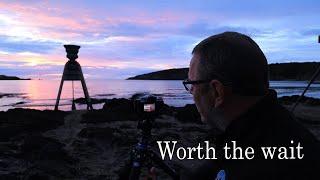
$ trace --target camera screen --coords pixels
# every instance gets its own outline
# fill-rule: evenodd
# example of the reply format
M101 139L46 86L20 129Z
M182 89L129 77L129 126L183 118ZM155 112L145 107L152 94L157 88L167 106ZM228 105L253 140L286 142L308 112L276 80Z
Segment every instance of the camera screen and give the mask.
M155 111L155 104L144 104L144 112L151 112Z

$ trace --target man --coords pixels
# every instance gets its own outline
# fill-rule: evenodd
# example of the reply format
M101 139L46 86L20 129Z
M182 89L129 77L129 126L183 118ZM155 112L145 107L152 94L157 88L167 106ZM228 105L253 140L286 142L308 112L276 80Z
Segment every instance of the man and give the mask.
M319 143L311 133L300 125L285 108L278 104L275 90L269 90L268 67L267 61L263 53L257 44L249 36L234 32L225 32L225 33L214 35L202 41L193 49L188 76L188 80L184 81L185 87L193 96L197 108L201 116L202 121L212 127L211 136L220 155L218 160L212 160L202 161L202 165L195 169L190 174L182 173L182 179L278 179L320 179L319 166L320 160L319 156L320 152ZM225 158L224 146L228 143L231 147L233 141L235 141L237 146L240 146L243 150L251 146L254 150L254 158L250 160L248 159L229 159ZM298 154L295 150L295 158L291 157L288 152L278 157L278 147L284 147L288 149L292 146L297 147L299 143L302 148ZM277 147L273 159L266 159L261 148L262 147Z

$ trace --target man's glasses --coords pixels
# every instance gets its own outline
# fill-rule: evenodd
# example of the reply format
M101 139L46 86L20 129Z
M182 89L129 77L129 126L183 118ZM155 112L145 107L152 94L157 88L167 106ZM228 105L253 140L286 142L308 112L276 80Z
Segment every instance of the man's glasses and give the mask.
M182 82L186 90L191 93L192 84L193 85L207 83L208 83L212 80L198 80L192 81L188 79L186 79ZM222 82L222 84L226 86L230 86L231 84L231 82Z
M198 84L207 83L211 81L212 80L200 80L192 81L188 79L185 79L183 82L183 84L185 88L188 92L191 92L192 85L194 84Z

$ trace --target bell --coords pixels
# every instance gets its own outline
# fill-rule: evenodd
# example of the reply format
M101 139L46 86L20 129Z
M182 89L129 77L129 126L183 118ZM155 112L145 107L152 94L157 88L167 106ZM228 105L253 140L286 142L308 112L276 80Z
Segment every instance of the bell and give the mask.
M58 110L58 107L62 89L64 81L81 81L82 86L87 105L87 110L91 110L93 109L89 95L85 81L80 64L76 61L80 47L81 46L73 45L64 45L65 48L67 53L66 57L69 59L65 65L62 78L61 81L57 98L55 106L55 110ZM72 105L72 111L76 109L75 103L73 98Z

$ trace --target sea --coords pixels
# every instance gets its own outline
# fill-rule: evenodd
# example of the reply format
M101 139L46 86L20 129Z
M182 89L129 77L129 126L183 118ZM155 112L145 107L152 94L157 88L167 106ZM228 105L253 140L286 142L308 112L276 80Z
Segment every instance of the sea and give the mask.
M178 80L92 80L90 79L86 81L90 98L104 99L121 98L130 98L133 94L140 93L151 93L163 98L164 102L169 105L179 107L193 103L192 96L184 88L182 81ZM0 111L6 111L13 108L28 108L42 110L53 110L56 102L60 81L61 80L0 80ZM308 81L271 81L270 84L271 88L276 90L279 97L283 96L300 95L308 84ZM64 84L58 109L67 111L71 109L72 99L73 93L75 98L85 97L84 95L80 81L74 81L74 91L72 91L72 82L67 80ZM320 83L313 83L305 95L307 96L316 98L320 98ZM86 109L86 105L80 104L76 104L77 109ZM102 108L103 104L93 104L94 109Z

